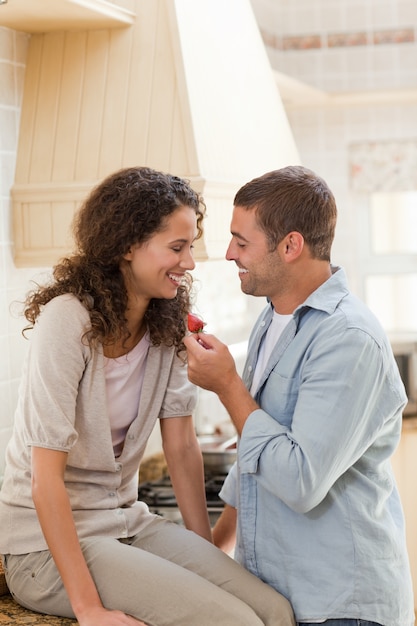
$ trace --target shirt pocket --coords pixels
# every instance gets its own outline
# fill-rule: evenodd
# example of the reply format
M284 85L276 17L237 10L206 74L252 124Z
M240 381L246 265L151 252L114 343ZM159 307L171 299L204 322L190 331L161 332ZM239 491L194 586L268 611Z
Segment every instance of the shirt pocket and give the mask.
M291 426L299 391L299 384L297 378L288 378L284 377L275 370L272 370L260 391L258 395L258 401L262 409L282 425L290 428Z

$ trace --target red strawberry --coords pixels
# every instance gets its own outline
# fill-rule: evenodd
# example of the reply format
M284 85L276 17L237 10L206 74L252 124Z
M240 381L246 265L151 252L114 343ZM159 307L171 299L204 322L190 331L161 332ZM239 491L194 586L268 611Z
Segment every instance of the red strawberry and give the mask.
M193 333L198 333L203 331L203 328L206 324L196 315L192 313L188 313L188 330Z

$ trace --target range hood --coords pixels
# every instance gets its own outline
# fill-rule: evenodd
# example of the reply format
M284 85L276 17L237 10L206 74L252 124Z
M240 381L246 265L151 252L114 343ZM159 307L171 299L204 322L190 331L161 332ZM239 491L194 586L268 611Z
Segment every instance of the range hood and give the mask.
M78 206L89 190L109 173L125 166L146 165L188 178L195 189L203 194L208 208L204 239L196 248L196 260L223 257L229 236L229 224L234 194L244 182L266 171L299 162L298 154L275 81L249 0L131 0L136 18L132 25L121 28L66 30L31 35L25 82L15 180L12 190L15 242L15 261L17 266L52 265L71 248L69 225Z

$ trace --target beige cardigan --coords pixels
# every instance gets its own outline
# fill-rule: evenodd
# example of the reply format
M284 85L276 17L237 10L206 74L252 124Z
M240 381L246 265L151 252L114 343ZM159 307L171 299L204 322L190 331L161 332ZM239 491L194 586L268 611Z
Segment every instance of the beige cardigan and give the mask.
M122 455L115 460L107 411L103 353L101 349L92 350L80 340L89 323L88 312L74 296L66 295L55 298L46 305L32 332L31 343L25 363L14 425L14 431L6 452L6 469L0 497L0 554L18 554L47 549L31 496L31 445L69 452L65 478L79 538L95 535L118 537L127 537L135 534L152 519L146 505L137 501L138 468L149 436L158 418L190 415L195 407L196 391L188 380L186 368L175 354L175 348L151 346L148 354L138 415L129 428Z

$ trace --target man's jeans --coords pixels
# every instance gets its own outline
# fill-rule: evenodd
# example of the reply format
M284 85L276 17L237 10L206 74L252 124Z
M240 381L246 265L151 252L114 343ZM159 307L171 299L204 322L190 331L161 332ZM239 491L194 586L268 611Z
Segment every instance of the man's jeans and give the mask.
M377 622L368 622L363 619L329 619L319 624L312 622L299 622L299 626L382 626L382 624L377 624Z

